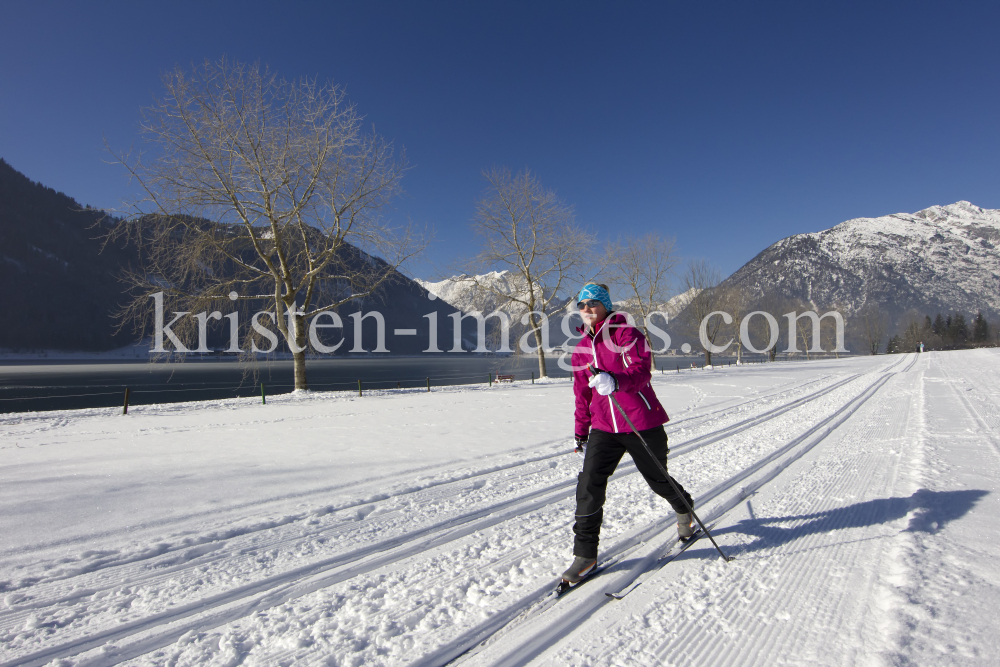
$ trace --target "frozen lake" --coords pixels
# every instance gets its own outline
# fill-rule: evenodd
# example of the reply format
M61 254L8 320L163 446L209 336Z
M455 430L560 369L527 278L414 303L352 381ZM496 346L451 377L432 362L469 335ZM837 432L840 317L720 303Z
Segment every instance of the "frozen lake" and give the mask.
M266 395L289 393L293 388L293 369L291 360L262 362L257 365L259 376L246 375L250 365L231 360L193 357L181 363L151 363L132 360L22 361L0 360L0 413L121 406L125 388L130 387L130 405L260 396L260 384L264 382ZM529 356L503 357L467 355L425 355L418 357L356 357L307 360L307 376L311 389L323 391L356 389L358 380L368 389L413 388L426 386L428 377L433 386L487 383L491 374L513 374L517 380L538 377L538 358ZM701 358L664 356L657 359L659 365L672 371L679 364L686 368ZM568 377L569 373L558 366L558 356L547 357L547 371L550 377Z
M258 363L259 378L246 375L250 365L234 361L194 358L180 363L145 363L132 361L28 362L0 362L0 412L121 406L125 387L130 387L130 405L259 396L262 381L268 395L287 393L293 389L293 368L290 359ZM487 357L467 355L463 358L427 355L418 357L311 359L307 361L307 377L313 390L355 390L359 379L367 389L407 388L425 386L428 377L436 385L487 383L489 373L514 374L517 379L529 379L532 373L538 375L538 360L533 357ZM551 377L568 377L553 358L547 360L547 370Z

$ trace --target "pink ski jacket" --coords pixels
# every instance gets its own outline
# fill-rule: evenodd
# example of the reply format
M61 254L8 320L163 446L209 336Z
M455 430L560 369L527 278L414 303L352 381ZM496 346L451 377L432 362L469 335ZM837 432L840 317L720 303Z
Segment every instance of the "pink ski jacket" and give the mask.
M627 323L625 316L620 313L613 313L597 325L596 333L586 333L574 350L572 356L575 402L575 434L585 437L591 428L616 433L625 433L633 431L611 402L611 397L602 396L587 385L591 375L587 367L590 363L600 370L608 371L616 377L619 389L613 394L636 428L641 431L665 424L670 419L651 388L651 363L650 352L642 332Z

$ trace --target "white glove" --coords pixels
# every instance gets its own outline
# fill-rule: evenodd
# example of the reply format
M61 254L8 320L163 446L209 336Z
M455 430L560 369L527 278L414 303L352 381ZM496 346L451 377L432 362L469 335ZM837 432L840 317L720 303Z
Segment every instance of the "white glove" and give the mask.
M595 389L601 396L608 396L616 391L618 387L615 377L609 373L602 371L591 377L588 383L590 387Z

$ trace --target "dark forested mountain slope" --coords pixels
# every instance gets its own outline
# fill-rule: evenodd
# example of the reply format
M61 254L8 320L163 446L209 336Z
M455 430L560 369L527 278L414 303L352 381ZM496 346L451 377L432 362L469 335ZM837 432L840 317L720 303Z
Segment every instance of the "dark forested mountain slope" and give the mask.
M122 297L122 286L116 277L121 266L136 261L135 253L119 247L102 248L99 238L106 230L101 225L116 223L101 211L85 208L69 197L28 179L0 159L0 310L4 315L0 330L0 348L103 350L126 344L133 338L130 330L115 335L113 316Z
M116 334L115 315L127 298L125 284L119 280L123 267L138 267L141 253L134 247L121 244L102 248L101 237L119 220L80 205L70 197L28 179L0 159L0 310L4 316L0 329L0 349L15 350L40 349L99 351L123 346L139 338L130 325ZM440 299L430 300L426 289L399 273L376 296L347 303L339 309L344 325L343 330L325 330L322 340L331 346L344 339L336 354L347 354L354 346L353 321L348 315L358 311L383 313L387 347L393 354L415 354L427 348L431 320L423 316L436 311L439 349L448 351L452 346L452 314L458 311ZM376 329L373 319L364 323L363 347L370 351L376 348ZM465 348L473 348L474 323L467 321L463 324ZM382 262L350 246L344 250L357 261ZM210 338L229 341L223 325L217 325ZM394 329L417 329L417 335L395 337ZM320 291L318 302L334 298L335 294L325 295Z

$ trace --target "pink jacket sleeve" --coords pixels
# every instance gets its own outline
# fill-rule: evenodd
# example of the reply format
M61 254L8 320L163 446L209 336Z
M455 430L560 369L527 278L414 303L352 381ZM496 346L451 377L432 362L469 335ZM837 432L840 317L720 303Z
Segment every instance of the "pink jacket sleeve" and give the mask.
M575 399L575 435L588 436L591 425L591 416L590 407L593 393L593 389L589 385L589 374L586 368L586 363L582 355L574 353L571 358L573 367L581 370L575 370L573 374L573 387Z
M619 354L621 364L624 370L615 372L615 376L618 382L619 391L634 393L647 386L651 380L651 362L650 353L644 336L638 328L631 326L618 328L615 337L615 344L622 350Z

